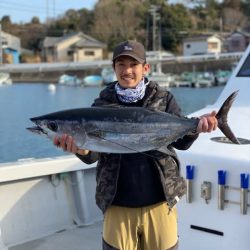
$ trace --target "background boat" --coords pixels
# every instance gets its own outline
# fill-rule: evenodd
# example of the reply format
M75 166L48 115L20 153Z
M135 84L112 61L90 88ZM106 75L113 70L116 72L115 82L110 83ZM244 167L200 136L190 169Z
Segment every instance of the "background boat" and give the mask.
M173 86L175 81L175 77L174 75L169 73L169 74L154 72L153 72L147 76L149 80L157 82L160 86L166 89L167 89Z
M101 75L103 79L103 83L104 85L108 84L117 80L116 76L112 67L104 67L101 72Z
M232 73L232 71L223 70L220 70L216 71L214 75L215 79L215 85L219 86L221 85L225 85L229 79Z
M10 73L6 73L0 72L0 85L11 85L12 84L12 80L9 74Z
M60 76L58 82L60 84L70 86L79 86L81 85L81 81L76 75L72 75L64 74Z
M102 76L98 75L90 75L83 78L83 85L86 86L101 86L103 84L103 80Z

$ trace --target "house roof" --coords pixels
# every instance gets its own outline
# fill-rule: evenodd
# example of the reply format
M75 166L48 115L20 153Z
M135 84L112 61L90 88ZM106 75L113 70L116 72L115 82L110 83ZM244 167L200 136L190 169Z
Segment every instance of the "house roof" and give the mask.
M219 39L220 39L218 36L214 35L199 35L190 37L184 39L183 42L187 42L198 41L205 41L209 38L211 37L215 37Z
M3 47L8 48L19 51L20 52L21 47L20 42L20 38L11 34L7 33L3 31L2 31L0 35L1 35L2 42L3 44L3 40L4 41L8 43Z
M237 34L239 34L249 38L250 37L250 33L247 31L241 30L237 30L239 31L235 31L231 33L228 37L229 38L234 35Z
M16 36L6 32L2 31L1 32L1 37L3 37L3 38L8 36L16 39L20 40L20 38Z
M43 46L46 47L53 47L60 39L60 37L45 37L44 41L43 42Z
M68 34L64 36L60 37L47 37L44 39L43 46L46 47L52 47L58 44L67 40L68 39L73 37L74 36L78 36L79 38L79 40L70 46L71 48L80 47L89 47L94 48L92 47L99 48L104 48L105 46L105 44L104 44L90 36L87 35L81 32L77 32L79 33L74 33Z
M104 48L105 46L104 44L98 41L91 41L83 39L79 41L72 45L71 44L71 48Z

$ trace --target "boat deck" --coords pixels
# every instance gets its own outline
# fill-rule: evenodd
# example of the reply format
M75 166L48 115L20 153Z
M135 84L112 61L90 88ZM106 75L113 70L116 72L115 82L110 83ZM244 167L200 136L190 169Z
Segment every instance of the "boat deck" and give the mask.
M61 231L52 235L39 239L15 246L9 248L9 250L67 250L97 250L101 249L102 243L102 222L97 222L89 226L78 227L68 230Z

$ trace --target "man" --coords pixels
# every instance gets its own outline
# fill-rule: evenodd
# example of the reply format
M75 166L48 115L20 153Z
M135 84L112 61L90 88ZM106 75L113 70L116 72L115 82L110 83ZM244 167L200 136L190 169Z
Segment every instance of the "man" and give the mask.
M97 204L104 213L103 234L103 250L110 250L140 250L176 250L178 246L176 204L179 198L185 194L185 182L179 173L179 163L173 148L184 150L188 149L197 138L200 132L210 132L217 128L216 111L201 117L196 131L173 143L168 147L172 154L168 155L153 150L146 153L120 154L113 154L90 152L86 150L78 149L71 137L66 135L54 139L54 144L67 151L74 153L85 163L92 163L98 160L96 180L97 180L96 197ZM105 88L94 102L94 106L113 104L151 108L170 113L180 115L180 109L171 93L160 88L157 83L149 81L145 76L150 72L150 66L146 61L145 50L141 43L129 40L121 43L115 49L113 55L113 68L116 74L117 80Z

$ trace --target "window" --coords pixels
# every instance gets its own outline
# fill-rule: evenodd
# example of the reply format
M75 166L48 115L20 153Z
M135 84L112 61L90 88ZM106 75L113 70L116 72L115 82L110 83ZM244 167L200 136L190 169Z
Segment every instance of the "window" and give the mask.
M5 40L2 40L2 46L7 46L8 44L9 43Z
M216 42L209 42L208 45L208 49L217 49L218 47L218 43Z
M238 74L237 75L237 76L244 77L250 77L250 56L249 54L245 61Z
M84 55L87 56L94 56L95 55L95 51L90 51L86 50L88 51L84 51Z

